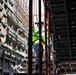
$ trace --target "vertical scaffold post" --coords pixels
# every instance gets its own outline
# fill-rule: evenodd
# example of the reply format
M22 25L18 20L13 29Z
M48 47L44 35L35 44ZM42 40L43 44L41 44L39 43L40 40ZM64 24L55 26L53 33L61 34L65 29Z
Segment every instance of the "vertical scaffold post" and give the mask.
M44 17L45 21L45 52L46 64L46 70L44 71L46 71L45 75L47 75L48 72L47 71L48 66L47 63L47 36L46 38L47 34L47 25L46 21L47 19L47 15L46 4L46 0L44 0L44 15L45 19Z
M31 74L32 75L32 4L32 0L29 0L29 31L28 44L28 75L30 75Z
M41 0L39 0L39 75L42 75L42 43L40 42L42 42L41 38L42 40L41 33Z
M47 11L48 23L48 75L52 74L51 73L50 70L51 70L50 66L51 68L50 63L51 65L50 58L50 48L51 50L50 45L50 35L51 37L50 32L50 19L51 13L50 15L50 10Z

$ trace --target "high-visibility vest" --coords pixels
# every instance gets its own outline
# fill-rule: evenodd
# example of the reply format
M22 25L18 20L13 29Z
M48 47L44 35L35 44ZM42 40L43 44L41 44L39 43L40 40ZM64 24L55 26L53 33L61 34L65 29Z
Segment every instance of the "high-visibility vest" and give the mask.
M33 36L32 40L33 38L33 43L38 44L39 44L39 27L37 25L34 29ZM42 39L41 43L43 44L41 45L44 45L45 35L44 29L42 27L41 34L42 38L40 39Z

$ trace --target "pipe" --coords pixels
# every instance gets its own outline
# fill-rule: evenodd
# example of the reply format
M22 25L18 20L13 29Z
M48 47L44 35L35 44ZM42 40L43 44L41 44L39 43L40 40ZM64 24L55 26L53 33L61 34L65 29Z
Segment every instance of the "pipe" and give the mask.
M50 10L48 11L47 12L48 24L48 75L52 74L50 72L50 35L51 37L50 32Z
M29 31L28 44L28 75L32 74L32 0L29 0Z
M47 16L46 4L46 0L44 0L44 13L45 19L44 17L45 23L44 21L45 27L45 53L46 65L46 70L44 71L46 71L45 75L47 75L47 66L48 68L47 61L47 36L46 38L47 34L47 26L46 22Z
M41 0L39 0L39 75L42 75L42 43L41 45L42 40L40 39L42 39L41 36Z

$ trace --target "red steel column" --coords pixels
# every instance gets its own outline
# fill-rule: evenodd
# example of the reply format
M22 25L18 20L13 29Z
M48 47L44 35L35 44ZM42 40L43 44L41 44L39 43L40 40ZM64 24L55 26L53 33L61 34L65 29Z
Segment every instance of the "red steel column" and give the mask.
M51 37L50 32L50 18L51 16L50 11L51 10L47 11L48 23L48 75L52 74L50 73L50 69L51 71L50 64L51 64L50 59L50 35Z

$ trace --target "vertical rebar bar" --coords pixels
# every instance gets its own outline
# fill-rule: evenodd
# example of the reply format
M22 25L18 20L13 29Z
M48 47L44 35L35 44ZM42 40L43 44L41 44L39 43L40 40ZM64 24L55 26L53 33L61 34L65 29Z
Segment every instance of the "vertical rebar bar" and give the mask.
M28 75L30 75L31 74L32 75L32 4L32 0L29 0L29 31L28 44Z
M44 71L46 71L45 75L47 75L47 66L48 68L47 63L47 36L46 38L47 34L47 26L46 22L47 16L46 4L46 0L44 0L44 13L45 19L44 17L45 23L45 53L46 65L46 70Z
M41 0L39 0L39 75L42 75L42 43L41 45L42 40L40 39L42 39L41 34Z
M50 16L50 11L51 10L47 11L48 23L48 75L52 74L50 72L50 35L51 37L50 32L50 18L51 14Z

